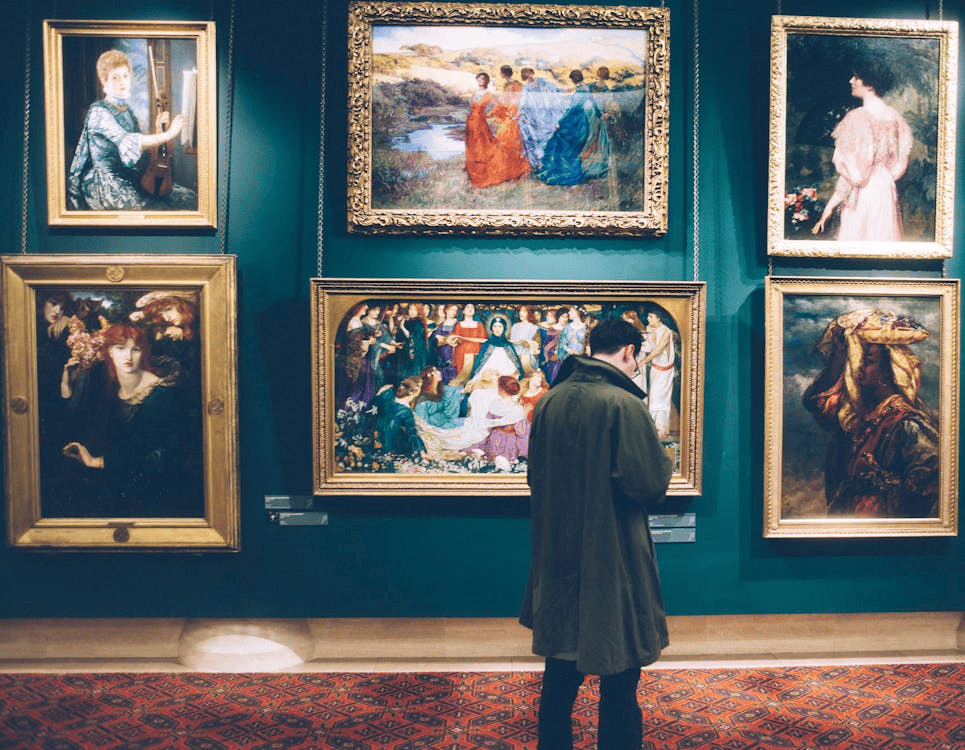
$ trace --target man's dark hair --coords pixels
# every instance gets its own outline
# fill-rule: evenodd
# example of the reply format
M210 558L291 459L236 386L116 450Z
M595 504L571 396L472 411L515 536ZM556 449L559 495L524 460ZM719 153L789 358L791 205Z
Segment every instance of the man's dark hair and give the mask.
M642 341L642 334L631 323L621 318L605 318L591 329L589 337L590 350L592 354L614 354L626 345L632 345L635 356L639 354Z

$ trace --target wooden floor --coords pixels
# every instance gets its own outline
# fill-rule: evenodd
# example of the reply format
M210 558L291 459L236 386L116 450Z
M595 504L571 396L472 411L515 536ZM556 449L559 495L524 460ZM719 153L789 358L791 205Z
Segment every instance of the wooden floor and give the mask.
M0 672L285 672L518 671L542 669L542 660L530 653L530 633L510 618L196 620L192 619L0 619ZM669 618L671 644L653 668L837 664L965 662L965 619L961 612L810 615L739 615Z

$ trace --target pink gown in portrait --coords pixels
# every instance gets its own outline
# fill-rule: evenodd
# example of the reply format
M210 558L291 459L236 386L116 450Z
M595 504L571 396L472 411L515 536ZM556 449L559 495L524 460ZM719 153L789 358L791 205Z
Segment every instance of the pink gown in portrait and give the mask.
M865 107L859 107L846 115L834 130L835 146L833 161L839 176L835 191L843 196L840 215L839 241L898 241L902 239L901 215L895 183L907 169L912 142L912 135L910 129L898 112L889 107L885 119L874 119Z

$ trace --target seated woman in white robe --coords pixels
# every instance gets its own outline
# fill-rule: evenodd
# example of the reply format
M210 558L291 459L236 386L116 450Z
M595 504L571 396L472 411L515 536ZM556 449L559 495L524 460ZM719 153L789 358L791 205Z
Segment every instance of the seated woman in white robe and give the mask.
M488 370L480 374L475 382L467 385L465 391L469 392L467 417L455 417L441 424L438 420L431 420L431 410L418 403L415 410L416 428L426 447L427 455L434 458L460 459L464 457L463 450L486 438L491 427L486 418L491 403L499 396L497 386L499 374ZM446 393L455 386L446 386Z

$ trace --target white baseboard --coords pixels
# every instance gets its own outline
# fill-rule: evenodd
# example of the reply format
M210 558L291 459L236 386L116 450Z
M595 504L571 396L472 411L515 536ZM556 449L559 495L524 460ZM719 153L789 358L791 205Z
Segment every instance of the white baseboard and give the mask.
M185 619L170 618L86 619L0 619L0 670L33 662L39 665L96 660L103 662L143 661L196 671L267 671L305 667L323 670L328 665L426 663L430 664L497 663L531 669L541 661L530 652L530 633L511 618L349 618L327 619ZM965 656L965 618L961 612L687 616L669 618L671 645L663 653L660 664L688 661L741 660L753 659L876 658L938 654Z

